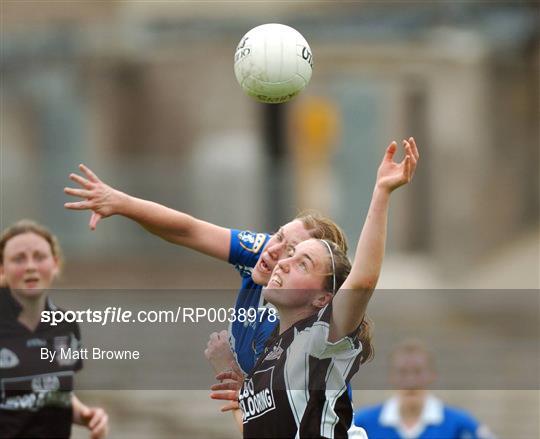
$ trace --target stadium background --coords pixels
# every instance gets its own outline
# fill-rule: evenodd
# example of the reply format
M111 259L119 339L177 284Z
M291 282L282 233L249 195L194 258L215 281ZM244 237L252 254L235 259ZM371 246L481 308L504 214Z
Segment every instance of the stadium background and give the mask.
M105 181L129 193L153 200L225 226L270 231L304 208L317 208L343 225L351 243L355 243L368 206L377 165L389 140L415 135L423 156L414 184L394 197L388 247L380 288L442 289L425 300L397 303L382 293L375 298L377 356L371 367L384 368L390 343L407 334L422 337L433 347L439 364L460 368L460 347L440 340L464 338L480 324L485 330L485 345L498 350L511 361L538 370L538 327L524 325L523 321L538 323L538 304L511 299L487 302L479 295L464 306L452 289L539 289L539 54L538 3L534 2L242 2L1 1L1 229L25 216L47 224L60 238L68 261L61 288L236 288L239 279L227 266L157 240L124 218L106 219L93 234L87 228L88 215L65 211L63 187L69 184L67 177L81 161L93 168ZM259 105L242 94L231 71L234 48L246 30L266 22L280 22L298 28L314 52L314 74L308 89L292 103L280 107ZM81 397L104 406L111 414L112 437L233 437L236 431L229 416L221 415L204 391L94 391L81 392ZM449 386L440 392L448 401L469 409L501 437L530 438L539 436L539 393L536 380L529 390L473 389L474 378L490 372L480 353L462 388ZM356 406L381 400L389 392L372 390L362 379L362 369L357 376ZM432 327L437 327L437 338L429 335ZM74 437L85 437L86 433L77 429Z

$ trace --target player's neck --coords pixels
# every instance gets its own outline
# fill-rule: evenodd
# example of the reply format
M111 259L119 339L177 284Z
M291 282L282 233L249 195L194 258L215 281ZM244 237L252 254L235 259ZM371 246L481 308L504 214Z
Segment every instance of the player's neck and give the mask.
M425 398L414 401L406 401L400 400L399 409L400 418L403 424L409 427L413 426L417 424L421 416L425 403Z
M313 315L313 309L302 308L298 309L297 308L291 309L278 309L280 323L279 324L279 333L280 335L295 324L300 321L304 319Z

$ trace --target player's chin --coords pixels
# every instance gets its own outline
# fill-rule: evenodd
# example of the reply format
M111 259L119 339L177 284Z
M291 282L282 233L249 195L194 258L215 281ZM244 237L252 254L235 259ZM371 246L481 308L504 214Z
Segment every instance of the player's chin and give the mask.
M401 394L403 398L407 398L414 399L423 397L425 390L416 388L412 388L408 389L405 389L401 390Z
M271 286L267 287L263 290L263 298L268 302L274 305L275 305L280 302L279 301L280 295L280 291L277 289L273 288Z
M15 291L22 296L30 299L32 298L36 298L40 296L44 293L45 289L42 285L30 285L32 286L27 285L23 285L18 288L14 288Z
M255 283L259 285L266 286L270 280L271 274L272 273L268 273L262 272L258 265L257 265L252 272L252 276L251 274L252 279Z

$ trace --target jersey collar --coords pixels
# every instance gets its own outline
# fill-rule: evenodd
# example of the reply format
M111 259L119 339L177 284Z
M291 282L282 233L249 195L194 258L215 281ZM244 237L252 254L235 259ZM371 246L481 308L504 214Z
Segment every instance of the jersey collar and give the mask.
M22 306L13 296L8 288L0 288L0 314L3 318L10 319L17 319L22 310ZM45 310L51 311L52 310L56 310L57 308L48 296L45 303Z
M380 424L385 426L392 427L399 431L401 436L406 439L413 439L421 435L424 430L430 425L436 425L443 422L444 407L442 402L437 398L432 395L428 395L425 401L424 406L417 425L410 429L406 428L401 421L399 411L399 399L395 396L384 403L379 419Z

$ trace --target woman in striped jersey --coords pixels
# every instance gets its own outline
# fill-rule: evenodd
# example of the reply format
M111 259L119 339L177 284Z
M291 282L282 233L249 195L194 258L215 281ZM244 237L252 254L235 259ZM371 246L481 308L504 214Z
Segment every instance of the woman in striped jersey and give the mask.
M299 243L289 257L278 262L263 293L266 300L277 308L281 320L250 374L242 382L234 372L228 371L216 376L220 380L232 380L212 386L212 398L231 400L224 410L240 407L243 413L243 433L245 438L322 438L346 437L352 418L352 406L346 392L347 384L358 369L359 365L369 359L372 353L365 316L367 306L377 283L384 255L390 194L397 188L411 181L419 157L414 138L403 141L405 157L399 164L393 160L397 147L396 141L391 143L379 168L370 208L357 246L354 263L351 267L346 255L333 244L324 240L310 239Z

